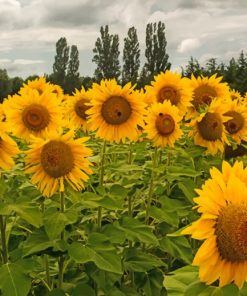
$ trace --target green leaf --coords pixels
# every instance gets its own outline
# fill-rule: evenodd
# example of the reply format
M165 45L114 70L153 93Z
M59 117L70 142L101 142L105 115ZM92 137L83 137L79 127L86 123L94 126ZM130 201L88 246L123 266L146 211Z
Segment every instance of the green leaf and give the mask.
M94 232L89 235L87 245L95 250L102 251L110 251L115 250L114 246L112 245L108 237L101 233Z
M194 177L201 175L201 172L199 172L192 168L186 167L188 166L183 166L181 163L179 166L175 166L175 165L167 167L167 175L173 177L179 177L183 176Z
M152 206L149 211L152 218L156 219L161 222L163 222L163 221L169 224L170 225L175 226L177 227L179 223L179 218L175 213L175 216L173 212L166 211L168 210L164 207L162 209L154 206Z
M55 289L54 289L50 292L49 292L48 296L66 296L65 292L62 290L57 288Z
M193 258L193 256L190 244L189 245L188 240L184 237L164 237L160 242L161 249L166 252L173 256L173 257L182 259L185 262L189 264L192 262Z
M90 296L96 296L95 291L88 285L84 283L79 283L72 291L72 292L71 296L83 296L81 295Z
M42 217L37 205L32 206L30 205L23 204L19 204L15 206L13 205L12 207L13 209L19 216L30 224L38 228L42 225Z
M28 276L23 273L22 267L16 264L12 263L10 264L9 263L2 265L0 268L0 287L3 296L26 296L28 293L31 287L31 280Z
M178 182L178 184L177 184L180 190L182 190L182 191L187 199L191 204L194 204L193 198L197 197L196 196L196 194L194 190L195 188L195 184L193 180L188 178L183 182Z
M68 248L68 253L71 258L77 263L85 263L93 260L91 256L91 253L89 249L88 251L88 248L77 242L73 242Z
M64 229L66 225L72 224L76 222L78 218L77 212L70 209L65 212L60 212L59 210L58 212L56 208L49 208L45 211L44 216L44 225L46 232L48 236L51 240L58 238L61 233Z
M156 237L152 232L151 227L144 224L136 219L128 217L124 217L120 222L120 226L117 221L114 224L115 227L121 230L125 233L127 239L134 241L141 242L145 243L149 245L151 244L154 245L158 245L159 243Z
M125 187L122 186L118 184L115 184L111 186L110 191L110 195L115 196L121 196L122 198L126 198L128 193L128 192Z
M126 251L126 253L124 262L124 266L126 270L138 272L145 272L149 270L153 269L157 267L163 266L166 264L157 257L151 254L146 253L139 251L138 252L135 248L131 248Z

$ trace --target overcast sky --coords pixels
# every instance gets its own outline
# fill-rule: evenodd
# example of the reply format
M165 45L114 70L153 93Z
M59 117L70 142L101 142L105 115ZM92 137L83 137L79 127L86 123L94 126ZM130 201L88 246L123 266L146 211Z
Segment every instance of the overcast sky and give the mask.
M92 75L96 66L92 61L93 54L92 50L99 35L100 26L108 24L110 29L110 33L119 34L120 40L120 51L122 51L123 40L127 33L129 27L134 26L137 30L142 56L144 62L145 40L145 34L146 24L150 22L162 21L166 24L167 50L173 70L178 70L193 56L203 63L209 58L214 57L219 61L227 61L232 57L238 57L241 50L247 51L247 0L0 0L0 68L6 68L10 77L17 76L26 77L33 74L41 75L45 73L51 73L55 54L55 43L61 37L66 37L69 45L76 44L80 53L80 76Z

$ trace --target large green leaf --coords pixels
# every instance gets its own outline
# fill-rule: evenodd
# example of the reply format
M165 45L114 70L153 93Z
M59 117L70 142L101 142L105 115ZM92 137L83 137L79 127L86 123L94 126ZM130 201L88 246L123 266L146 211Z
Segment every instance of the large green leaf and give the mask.
M28 293L30 289L31 285L31 280L27 275L23 273L23 271L22 267L16 264L12 263L10 264L9 263L2 265L0 268L0 287L3 296L26 296Z

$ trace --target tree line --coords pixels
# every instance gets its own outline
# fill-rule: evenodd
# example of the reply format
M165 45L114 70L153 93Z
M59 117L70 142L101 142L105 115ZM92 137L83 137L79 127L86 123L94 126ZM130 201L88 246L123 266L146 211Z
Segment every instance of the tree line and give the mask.
M110 33L108 25L100 27L100 37L97 38L93 52L93 57L92 61L96 66L93 76L80 76L79 69L79 51L76 45L69 46L65 37L61 37L56 43L56 54L54 58L53 71L51 74L44 74L47 80L61 86L66 94L72 94L75 88L79 89L82 86L89 88L93 82L98 82L102 79L108 79L115 78L122 85L129 81L141 88L150 82L156 74L171 68L171 65L167 51L167 43L165 31L165 24L161 21L147 24L146 28L145 53L145 60L143 66L140 59L141 53L136 27L132 27L128 29L127 35L124 39L122 59L120 63L119 35ZM209 59L203 67L196 58L191 57L186 66L181 68L182 75L186 77L204 75L209 76L216 73L222 77L225 82L228 82L231 87L243 94L247 91L247 55L242 51L237 59L233 58L227 63L219 62L214 58ZM29 80L35 79L38 75L29 76L24 80L19 77L9 78L6 69L0 69L0 100L17 92L23 83Z

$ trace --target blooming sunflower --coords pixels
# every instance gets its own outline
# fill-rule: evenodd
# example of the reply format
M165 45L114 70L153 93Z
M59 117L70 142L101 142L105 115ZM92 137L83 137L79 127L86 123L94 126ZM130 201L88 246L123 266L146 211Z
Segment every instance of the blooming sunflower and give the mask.
M91 99L90 104L91 108L85 112L90 116L89 119L90 129L97 130L96 136L106 140L118 142L123 141L127 138L131 140L137 140L139 134L138 127L143 127L144 123L143 118L145 110L145 104L141 98L139 100L140 92L134 91L130 83L129 83L122 87L117 84L116 80L102 80L100 84L93 84L93 88L88 92Z
M92 173L90 167L91 163L85 158L92 154L92 150L84 146L84 142L86 142L89 138L79 138L75 140L73 138L73 133L70 132L64 135L50 134L48 139L34 138L32 143L30 146L30 150L26 151L26 167L25 172L29 174L33 174L31 179L32 183L36 185L43 195L49 197L58 191L64 191L64 181L66 181L76 190L80 190L84 187L84 183L89 179L88 174Z
M228 117L229 117L229 120L224 123L226 130L237 143L238 144L240 144L241 140L246 141L247 141L247 110L246 105L240 103L236 100L228 100L226 104L226 110L228 111L223 114Z
M7 170L14 166L14 162L13 157L19 153L20 152L17 145L13 139L11 138L4 132L5 128L5 123L1 122L0 123L0 168L6 170Z
M28 139L33 135L38 137L42 136L47 132L51 130L56 130L62 126L62 114L61 109L59 104L60 102L56 95L49 92L44 92L40 95L38 92L33 90L28 92L28 94L20 96L16 95L9 97L5 104L6 106L5 111L8 125L10 130L15 135L21 138Z
M179 111L177 107L172 105L170 101L165 101L162 103L155 103L148 109L148 113L145 121L146 121L147 125L145 126L144 130L147 134L147 138L151 139L154 143L155 146L163 147L168 146L173 147L176 140L181 137L182 133L178 122L182 120L182 118L179 114Z
M238 100L236 101L240 102L244 99L243 98L239 92L237 90L231 89L230 92L230 96L232 100Z
M223 77L216 77L217 74L215 74L210 77L201 77L195 78L192 74L191 81L191 85L193 89L194 94L193 95L193 101L192 99L193 108L190 110L193 115L194 111L199 111L200 107L204 105L208 105L211 103L213 99L217 97L218 100L223 101L228 98L230 97L229 87L226 83L222 83L221 81Z
M53 89L50 84L46 82L46 78L44 77L39 77L33 80L28 80L28 82L22 86L19 92L20 95L26 95L26 93L30 91L35 90L40 94L42 94L45 90L49 90L51 93Z
M192 129L188 136L194 137L195 144L207 148L206 153L214 155L219 151L224 152L224 143L229 144L228 140L226 136L226 131L224 126L224 122L225 122L230 118L223 115L225 112L225 106L220 100L214 99L205 111L192 120L188 125L192 127Z
M205 240L199 249L193 261L193 265L199 266L199 276L201 281L210 284L218 280L220 287L233 282L240 288L242 287L247 278L247 238L246 234L247 216L247 171L242 162L236 162L232 167L224 161L222 167L222 173L215 168L210 169L211 179L207 180L200 190L196 190L199 196L194 199L197 205L198 212L202 214L200 218L191 225L182 231L182 234L190 234L194 239Z
M172 105L174 105L178 107L180 114L184 114L189 106L191 106L192 94L192 89L190 85L190 80L186 78L181 78L181 74L170 72L168 69L166 72L158 74L154 77L154 81L151 82L151 86L145 86L147 99L149 102L152 98L153 102L163 103L165 101L170 101Z
M70 121L70 124L71 128L81 128L85 131L88 130L88 125L87 120L88 116L86 112L90 107L88 104L90 101L89 97L87 93L83 87L80 91L76 89L74 95L70 97L70 98L67 102L65 109Z

